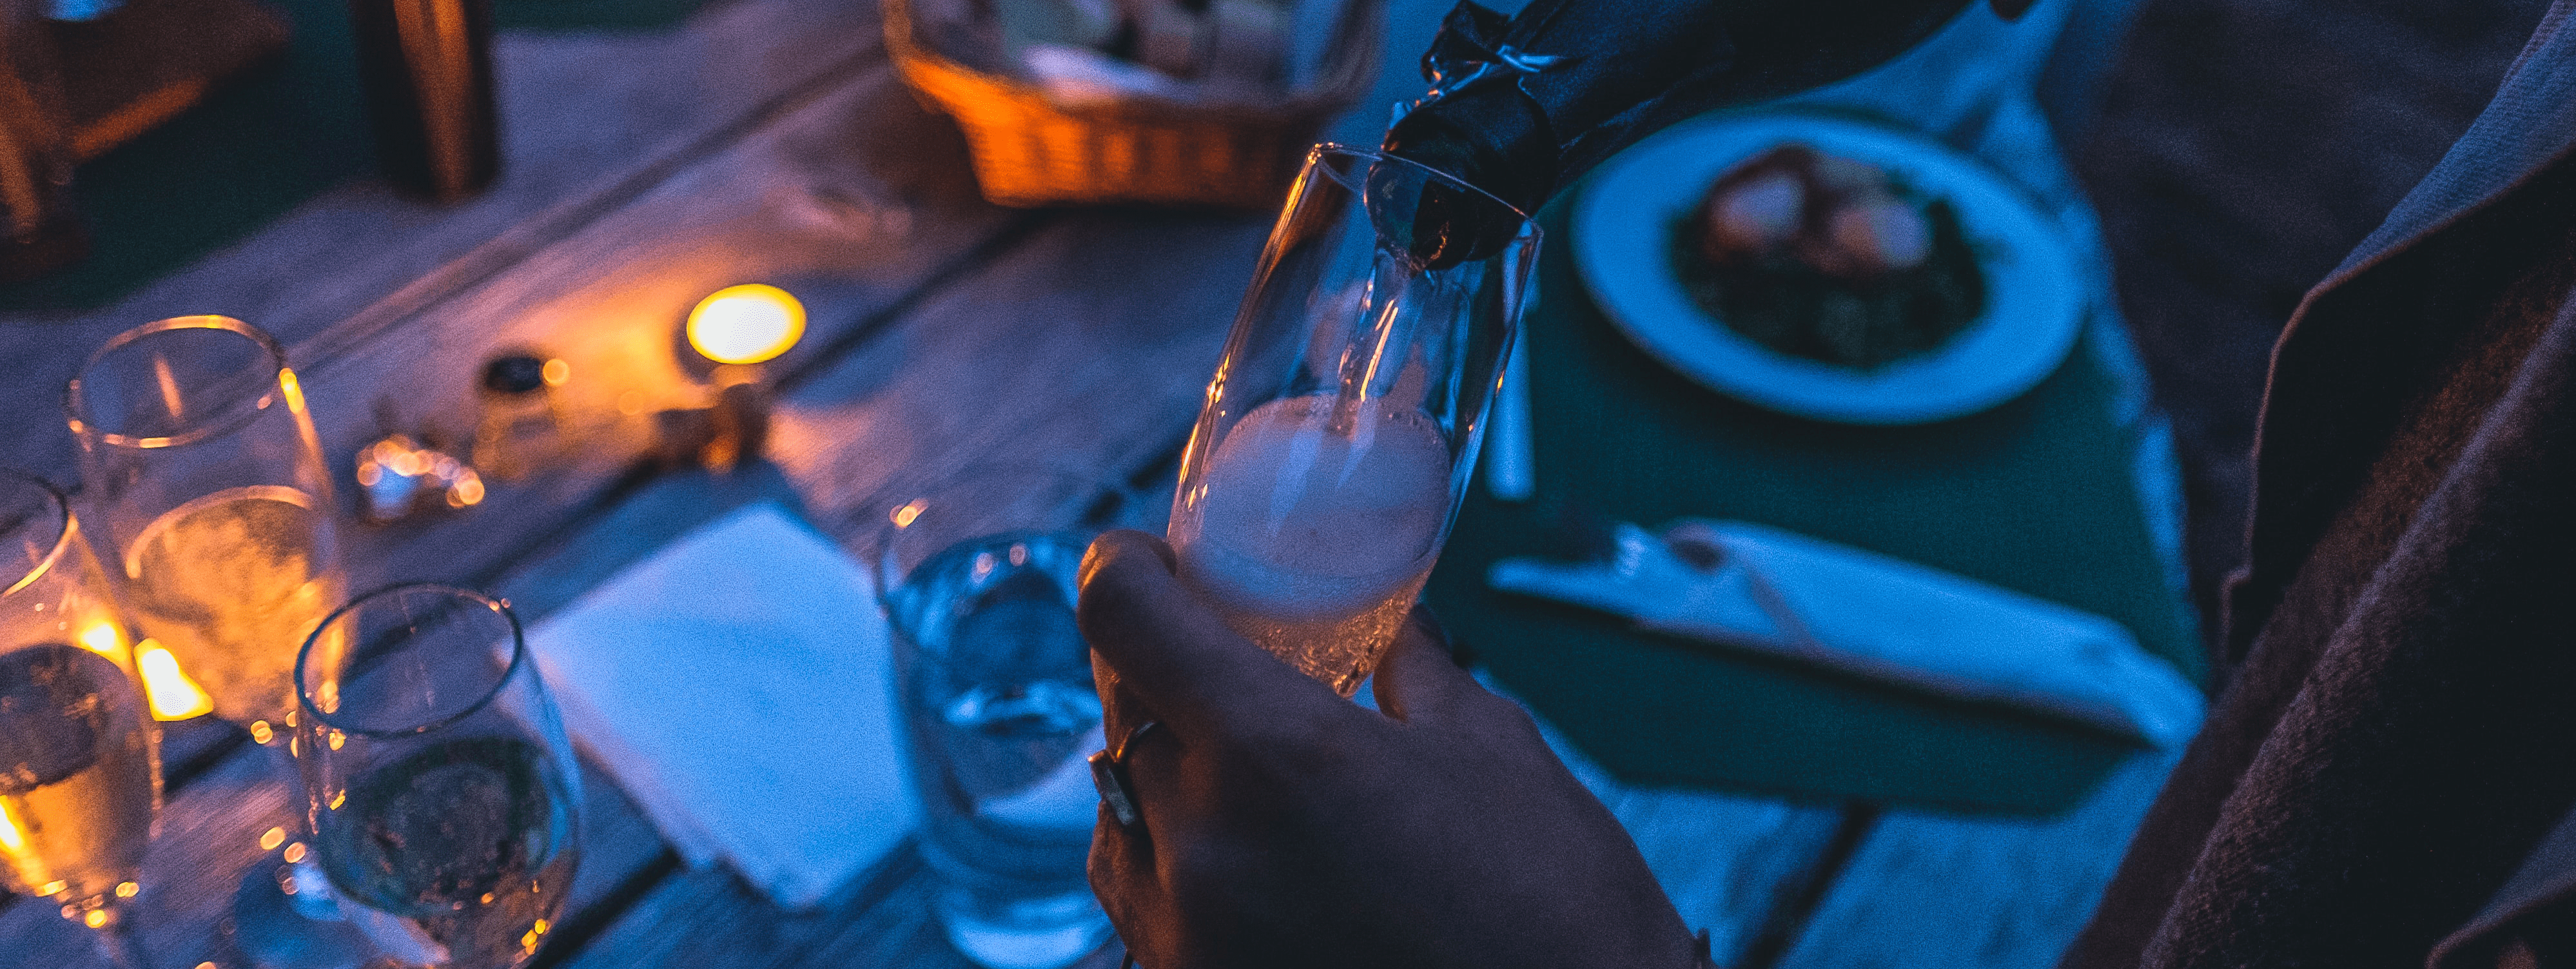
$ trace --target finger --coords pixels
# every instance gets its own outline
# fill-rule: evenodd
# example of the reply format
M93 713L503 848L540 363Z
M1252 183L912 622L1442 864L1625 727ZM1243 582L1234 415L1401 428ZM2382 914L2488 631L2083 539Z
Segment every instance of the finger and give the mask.
M1302 723L1341 715L1344 705L1331 691L1229 630L1205 604L1174 577L1167 547L1157 539L1135 531L1111 531L1094 541L1081 566L1077 620L1088 644L1107 661L1127 690L1154 714L1194 735L1226 736L1245 724L1274 725Z
M1996 13L2003 19L2008 21L2016 20L2033 4L2034 0L1990 0L1991 5Z
M1455 663L1445 633L1426 605L1416 605L1374 675L1373 689L1380 711L1398 720L1441 719L1455 710L1461 697L1484 692L1482 686Z
M1093 670L1095 683L1103 704L1102 726L1105 748L1114 749L1139 725L1153 719L1153 715L1136 696L1128 683L1107 660L1095 651L1093 655Z
M1157 878L1151 841L1121 827L1106 803L1101 804L1087 867L1088 879L1095 894L1121 938L1128 940L1132 949L1145 947L1150 926L1158 923L1158 915L1172 908L1168 894Z
M1183 789L1193 778L1184 771L1183 762L1190 741L1176 733L1180 728L1165 724L1132 736L1124 746L1121 759L1129 798L1141 816L1144 840L1150 840L1182 830L1192 823L1207 820L1190 816L1185 809L1195 792Z

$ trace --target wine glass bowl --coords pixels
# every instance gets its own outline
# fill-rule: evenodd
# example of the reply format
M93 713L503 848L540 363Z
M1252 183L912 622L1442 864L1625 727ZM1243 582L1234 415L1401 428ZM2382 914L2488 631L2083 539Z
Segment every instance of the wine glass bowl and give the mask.
M40 479L0 469L0 887L58 902L64 915L110 933L111 953L131 961L137 951L121 914L122 901L133 896L161 797L158 734L102 569L81 535L80 523L61 494Z
M1395 636L1437 557L1474 463L1486 406L1501 377L1541 237L1527 216L1480 190L1420 164L1374 152L1328 145L1314 148L1273 229L1183 457L1169 533L1182 577L1234 630L1348 697L1364 681Z
M576 757L507 604L471 591L435 585L404 585L361 596L326 619L307 642L296 666L299 713L293 744L304 775L313 858L337 895L344 916L384 955L404 964L509 969L531 959L559 917L578 862L580 789Z
M82 477L139 633L155 639L212 698L215 713L268 743L294 706L289 682L297 646L340 598L344 583L336 563L331 482L298 381L276 340L237 319L191 315L156 321L119 334L93 354L65 391L66 420L81 446Z

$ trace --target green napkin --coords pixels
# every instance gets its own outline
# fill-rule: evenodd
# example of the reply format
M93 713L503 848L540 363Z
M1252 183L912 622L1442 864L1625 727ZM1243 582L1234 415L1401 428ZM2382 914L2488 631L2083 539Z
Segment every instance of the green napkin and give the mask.
M1822 424L1757 409L1697 385L1634 347L1591 303L1572 266L1565 205L1543 211L1542 303L1526 319L1539 495L1531 503L1500 503L1475 484L1428 589L1431 603L1453 634L1587 755L1624 780L1990 811L2043 814L2070 808L2137 746L2113 736L1998 709L1942 700L1702 643L1637 632L1615 617L1488 589L1482 577L1496 559L1542 551L1548 507L1567 505L1654 528L1676 517L1732 518L1764 523L1945 569L2109 617L2126 625L2144 647L2199 679L2201 658L2185 605L2167 583L2131 481L2137 438L2113 419L2113 383L2084 346L2032 393L1986 413L1923 427L1875 428Z

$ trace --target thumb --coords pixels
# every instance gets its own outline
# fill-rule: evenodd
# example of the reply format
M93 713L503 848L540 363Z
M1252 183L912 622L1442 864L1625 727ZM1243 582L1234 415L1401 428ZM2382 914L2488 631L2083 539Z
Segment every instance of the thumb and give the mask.
M1374 674L1373 691L1381 712L1398 720L1443 719L1453 714L1465 698L1487 693L1454 659L1447 635L1427 606L1415 605L1396 640Z

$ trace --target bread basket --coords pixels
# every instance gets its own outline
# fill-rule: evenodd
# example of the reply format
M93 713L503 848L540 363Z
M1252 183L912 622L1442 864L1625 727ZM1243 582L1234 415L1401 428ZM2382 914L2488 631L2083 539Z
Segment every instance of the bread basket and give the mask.
M970 65L951 55L961 30L945 30L914 0L882 0L887 44L902 77L928 104L954 117L966 138L982 195L996 204L1019 207L1077 204L1138 204L1262 211L1275 209L1321 127L1367 92L1375 77L1382 46L1380 0L1353 0L1344 12L1313 84L1264 104L1181 104L1151 98L1077 105L1060 104L1035 82Z

